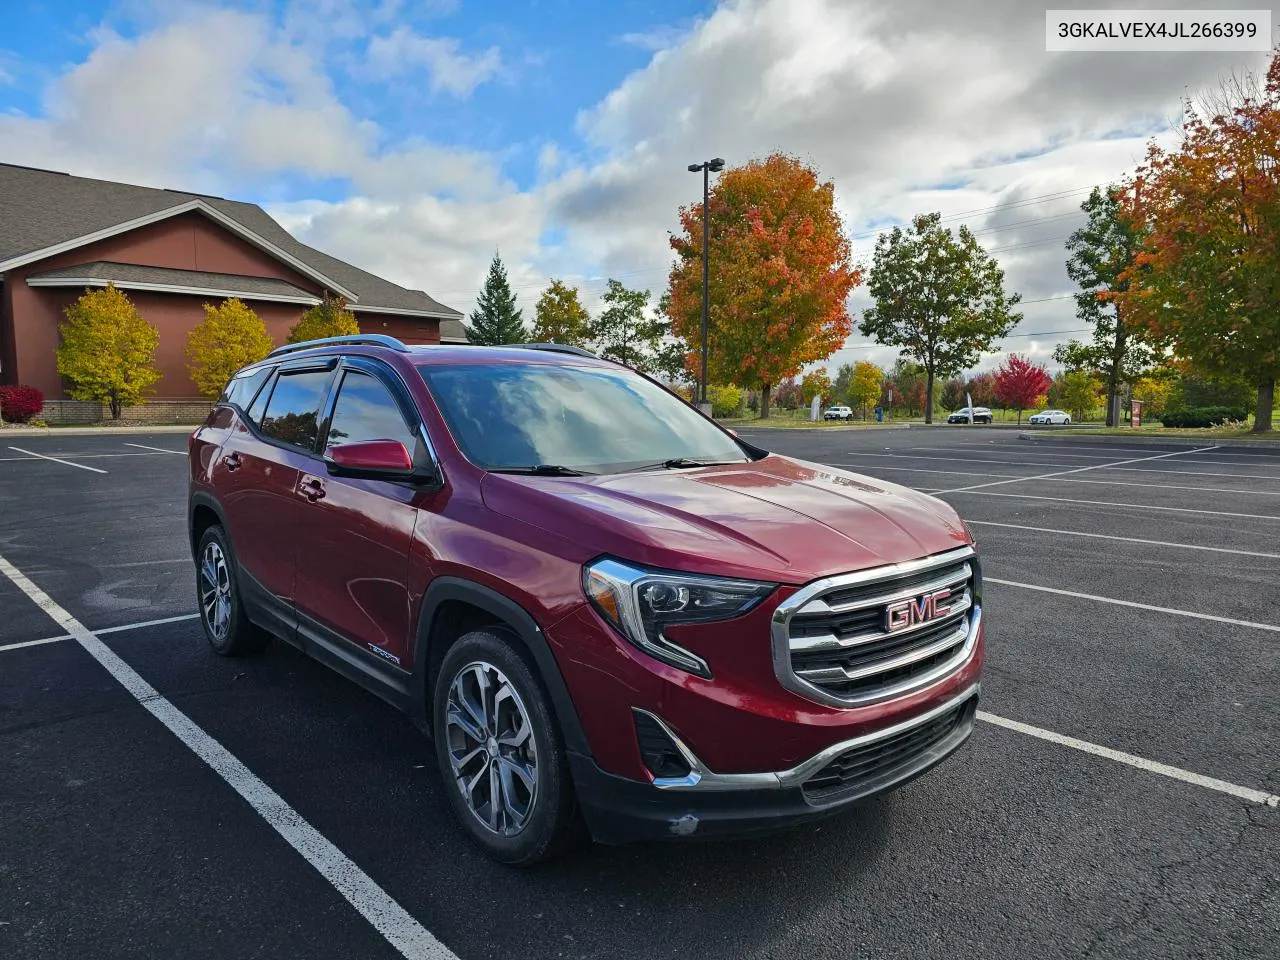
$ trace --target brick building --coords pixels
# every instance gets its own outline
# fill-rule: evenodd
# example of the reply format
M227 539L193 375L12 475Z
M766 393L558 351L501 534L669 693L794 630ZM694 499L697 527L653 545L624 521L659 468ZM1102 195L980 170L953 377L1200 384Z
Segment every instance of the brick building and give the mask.
M161 332L156 361L163 375L153 396L164 401L196 396L186 369L184 351L189 331L204 318L202 304L234 296L246 302L261 316L275 342L283 343L289 327L327 291L345 298L364 332L389 333L409 343L466 342L461 313L436 301L424 291L404 288L299 242L257 205L209 196L78 177L57 172L0 164L0 383L24 383L40 389L49 401L66 397L55 359L64 308L90 288L105 287L108 282L127 293L141 312Z

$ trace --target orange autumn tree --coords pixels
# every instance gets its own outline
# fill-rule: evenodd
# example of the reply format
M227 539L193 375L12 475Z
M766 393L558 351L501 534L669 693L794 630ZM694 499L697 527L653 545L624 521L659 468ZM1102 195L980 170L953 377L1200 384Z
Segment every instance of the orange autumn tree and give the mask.
M768 418L771 390L810 363L828 358L848 338L853 326L844 301L862 276L852 264L850 247L834 204L834 184L820 181L816 171L790 156L776 154L726 171L712 189L708 209L710 224L710 290L708 375L711 383L732 383L760 390L760 418ZM670 273L667 307L674 333L690 344L689 369L701 369L702 204L696 204L679 210L683 232L670 238L677 260Z
M1149 231L1128 275L1129 290L1117 296L1132 321L1199 371L1220 375L1245 375L1258 389L1254 433L1270 430L1276 378L1280 375L1280 53L1273 58L1263 90L1232 103L1216 97L1217 110L1186 104L1180 148L1170 152L1153 145L1122 196L1123 214L1134 226Z

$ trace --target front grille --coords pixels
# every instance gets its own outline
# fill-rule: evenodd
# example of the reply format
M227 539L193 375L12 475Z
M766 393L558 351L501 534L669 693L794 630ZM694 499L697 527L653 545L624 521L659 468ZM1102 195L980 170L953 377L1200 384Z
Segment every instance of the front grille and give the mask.
M789 688L818 701L854 705L895 695L917 685L940 679L967 659L974 618L977 614L977 559L968 547L916 563L832 578L803 589L780 608L774 625L781 679ZM925 597L938 598L932 607Z
M802 790L810 802L824 802L870 792L908 777L932 764L967 735L973 724L977 702L972 696L963 704L921 725L874 742L845 751L803 783Z

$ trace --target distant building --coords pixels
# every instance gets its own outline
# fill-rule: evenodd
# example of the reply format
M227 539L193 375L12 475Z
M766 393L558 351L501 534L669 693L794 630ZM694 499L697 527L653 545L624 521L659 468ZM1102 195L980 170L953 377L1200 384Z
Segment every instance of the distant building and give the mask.
M202 304L239 296L261 316L274 340L282 344L292 323L326 291L345 298L364 332L391 334L408 343L466 343L462 314L419 290L406 289L297 241L258 205L215 197L79 177L0 163L0 383L23 383L39 388L50 401L66 396L55 359L64 308L90 288L106 287L108 281L128 294L145 318L160 330L156 359L163 376L154 389L157 399L195 397L183 352L189 331L204 318Z

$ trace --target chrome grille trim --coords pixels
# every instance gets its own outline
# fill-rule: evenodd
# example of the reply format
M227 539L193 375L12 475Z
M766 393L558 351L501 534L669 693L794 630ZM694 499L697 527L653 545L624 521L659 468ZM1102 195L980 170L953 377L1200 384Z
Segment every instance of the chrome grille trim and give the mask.
M981 625L981 610L973 591L978 579L976 552L970 545L918 560L830 577L807 584L777 607L772 618L772 652L775 674L783 687L811 701L834 707L852 708L907 695L941 681L961 668L973 655ZM842 667L806 671L793 665L793 654L868 649L868 644L908 636L920 628L939 628L955 617L955 613L908 629L840 639L831 634L815 637L790 637L791 621L803 611L810 615L829 608L833 615L894 602L961 583L960 570L906 589L895 586L894 581L963 562L966 585L963 602L957 594L957 606L963 604L955 631L919 650L850 671ZM876 676L945 654L951 648L955 653L916 674L847 695L820 685ZM884 583L884 590L844 605L816 607L812 604L830 593Z

